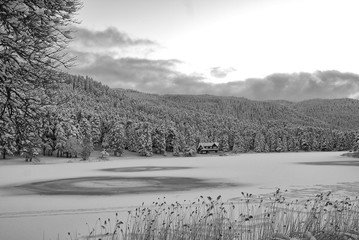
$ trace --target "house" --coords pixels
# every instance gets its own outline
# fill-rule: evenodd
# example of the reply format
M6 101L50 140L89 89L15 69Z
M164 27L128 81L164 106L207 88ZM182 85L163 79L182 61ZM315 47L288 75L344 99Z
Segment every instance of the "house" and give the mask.
M219 148L219 143L217 142L201 142L203 143L199 143L197 148L197 152L200 153L207 153L211 151L218 152Z

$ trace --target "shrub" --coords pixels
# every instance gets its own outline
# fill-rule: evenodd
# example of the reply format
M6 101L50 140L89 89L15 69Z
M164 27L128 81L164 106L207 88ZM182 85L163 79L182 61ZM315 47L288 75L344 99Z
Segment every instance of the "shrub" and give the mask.
M101 160L108 160L109 154L104 148L100 153L99 158Z
M192 157L196 156L196 150L193 148L186 146L183 151L184 156L188 157Z

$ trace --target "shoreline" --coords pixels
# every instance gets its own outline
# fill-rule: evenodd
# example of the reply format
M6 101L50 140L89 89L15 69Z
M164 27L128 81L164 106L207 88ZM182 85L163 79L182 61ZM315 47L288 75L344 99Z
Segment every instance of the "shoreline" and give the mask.
M20 156L9 156L5 159L0 159L0 166L5 165L40 165L55 164L78 163L83 163L104 162L117 161L133 159L133 160L156 159L175 159L197 158L228 157L238 156L245 155L258 155L269 154L273 155L278 154L283 154L287 153L291 154L302 153L324 153L319 151L304 152L306 151L292 152L278 152L258 153L254 152L238 153L236 154L231 152L221 153L217 153L197 154L191 157L181 156L173 156L171 152L166 155L158 154L154 154L150 157L142 156L138 155L138 153L125 150L124 154L120 156L109 155L104 159L100 159L100 151L93 151L90 156L88 160L82 160L81 157L74 158L70 158L53 156L46 156L40 155L37 160L30 162L26 162L24 157ZM347 157L353 159L354 167L358 164L355 159L359 159L359 153L355 153L346 151L330 151L338 153L340 157Z

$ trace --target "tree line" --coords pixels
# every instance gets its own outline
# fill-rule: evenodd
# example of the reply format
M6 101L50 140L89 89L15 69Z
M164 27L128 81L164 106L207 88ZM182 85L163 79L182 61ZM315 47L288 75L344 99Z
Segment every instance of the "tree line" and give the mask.
M297 124L286 121L267 119L243 119L234 116L205 111L200 108L192 108L186 104L170 100L163 101L159 96L128 90L114 90L88 77L65 74L63 83L54 88L54 94L62 104L43 107L42 114L29 125L22 124L21 120L7 123L7 133L1 136L1 150L4 158L7 154L25 154L30 159L38 154L49 155L55 155L59 157L80 157L87 159L94 148L104 149L116 156L120 156L126 150L137 153L141 156L152 156L153 154L194 155L199 142L219 142L219 151L236 153L255 152L335 151L351 150L356 142L357 135L356 131Z

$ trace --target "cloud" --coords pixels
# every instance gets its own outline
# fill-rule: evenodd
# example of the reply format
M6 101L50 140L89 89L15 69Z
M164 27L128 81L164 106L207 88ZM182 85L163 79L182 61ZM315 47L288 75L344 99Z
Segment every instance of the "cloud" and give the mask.
M263 79L249 79L245 81L246 85L243 95L249 98L261 100L276 99L282 99L294 101L299 101L307 99L320 98L344 98L353 96L359 92L359 75L351 73L342 73L338 71L318 71L313 73L274 74L270 75Z
M78 27L74 27L73 40L75 44L85 47L92 47L96 48L100 47L102 48L106 47L108 48L115 47L119 47L121 48L125 47L138 46L142 45L143 46L152 46L158 44L148 39L138 39L132 38L125 33L121 32L117 29L113 27L110 27L102 31L97 31L91 30L84 28Z
M205 82L203 75L190 75L182 73L176 70L176 66L182 62L174 59L166 60L153 60L141 58L122 58L116 59L110 56L95 54L85 54L84 59L94 59L89 63L74 68L75 73L92 76L95 80L103 82L113 88L119 88L134 89L139 91L162 94L209 94L223 96L232 96L243 97L255 100L281 100L298 101L316 98L359 98L359 75L351 73L343 73L336 71L327 71L311 73L273 74L264 78L253 79L217 84Z
M73 73L91 76L96 80L106 84L113 88L124 88L133 89L146 92L159 93L163 94L168 93L175 93L179 94L188 91L195 93L202 93L190 89L194 86L198 89L201 89L203 77L196 75L187 75L176 71L176 66L182 62L176 59L162 60L153 60L142 58L135 58L131 57L121 58L115 58L111 56L94 53L89 53L77 52L78 64L70 70Z
M319 71L312 73L276 73L263 78L255 78L239 81L216 84L206 82L203 74L183 74L176 69L182 62L176 59L149 59L131 48L138 46L154 46L155 42L144 39L134 39L114 28L110 28L103 31L92 31L81 28L77 28L77 37L69 50L71 55L77 56L77 64L69 71L72 73L91 76L96 80L108 85L113 88L123 88L159 94L206 94L243 97L256 100L282 100L297 101L316 98L359 98L359 75L351 73L344 73L337 71ZM211 75L218 78L223 78L236 69L230 68L212 67L210 71ZM113 47L123 49L132 49L128 54L115 54L111 51Z
M210 74L214 77L219 78L223 78L225 77L230 73L234 71L236 71L236 69L232 68L226 68L214 67L212 68L211 69Z
M82 28L77 28L75 37L69 49L69 54L76 57L76 65L69 71L72 73L90 76L114 88L128 88L146 92L163 93L181 93L184 91L190 91L192 86L200 83L203 77L198 75L189 75L178 72L175 68L183 62L175 59L153 60L146 58L147 54L142 54L147 50L139 47L150 47L157 46L155 42L145 39L134 39L114 28L109 28L103 31L92 31Z

